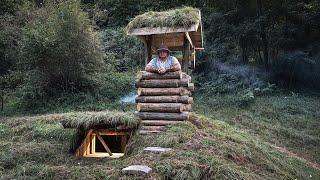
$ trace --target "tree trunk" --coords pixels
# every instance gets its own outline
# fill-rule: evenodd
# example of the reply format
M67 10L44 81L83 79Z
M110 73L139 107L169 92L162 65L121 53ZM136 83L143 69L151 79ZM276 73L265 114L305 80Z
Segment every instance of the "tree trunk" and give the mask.
M171 88L184 87L188 87L189 83L189 80L187 79L179 79L181 80L175 79L169 79L157 80L153 79L155 80L146 80L136 81L136 87L154 88Z
M189 112L175 113L166 113L148 112L136 112L137 115L140 119L145 120L162 120L175 121L179 121L188 120L189 116Z
M142 112L169 112L176 113L185 111L189 111L191 110L191 106L190 104L172 103L138 103L137 106L137 111Z
M161 126L170 125L174 124L181 123L181 121L174 121L158 120L144 120L140 122L143 124L141 125L148 126Z
M188 96L140 96L136 97L136 103L177 103L192 104L193 102L193 98Z
M181 87L179 88L138 88L138 95L141 96L164 96L168 95L169 96L173 96L177 95L182 96L186 95L188 96L192 95L190 94L192 93L185 88L181 88Z
M165 126L141 126L140 130L141 128L141 130L152 131L161 131L165 129Z
M182 74L181 71L173 72L169 72L162 75L156 73L152 73L144 71L140 71L137 75L137 79L139 80L143 80L158 79L180 79L182 78Z
M263 9L262 0L257 0L258 16L259 14L260 22L260 36L262 41L263 47L264 64L266 71L269 71L269 52L268 41L265 28L265 15ZM262 19L264 20L261 20Z

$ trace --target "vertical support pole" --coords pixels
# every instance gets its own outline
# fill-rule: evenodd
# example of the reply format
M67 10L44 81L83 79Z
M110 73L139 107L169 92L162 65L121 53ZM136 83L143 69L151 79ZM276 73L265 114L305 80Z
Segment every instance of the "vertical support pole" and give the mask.
M182 71L188 74L189 61L190 51L190 44L187 38L184 35L183 51L182 69Z
M95 154L95 148L96 144L95 146L96 139L96 135L94 134L92 134L91 139L91 154Z
M151 44L152 46L152 35L146 35L145 38L145 44L144 42L145 50L145 65L146 65L151 61L152 55Z
M126 148L127 140L127 135L122 135L121 138L121 151L124 152L125 152Z

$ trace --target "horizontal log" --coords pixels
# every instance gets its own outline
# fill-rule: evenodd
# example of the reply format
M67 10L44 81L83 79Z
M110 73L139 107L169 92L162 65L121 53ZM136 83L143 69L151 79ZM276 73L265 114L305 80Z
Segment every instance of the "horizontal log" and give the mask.
M190 92L194 92L195 86L194 88L194 83L189 83L188 88L187 86L187 90L192 91Z
M142 80L159 79L180 79L182 78L182 74L181 71L171 72L170 72L163 74L153 73L144 71L140 71L139 73L138 71L137 78L138 80Z
M141 126L140 130L153 131L163 131L165 128L165 126Z
M147 126L161 126L170 125L180 123L183 121L175 121L159 120L142 120L141 123L142 125Z
M139 96L135 98L136 103L177 103L192 104L193 102L193 98L188 96Z
M188 87L189 83L189 80L187 79L166 79L158 80L155 79L151 80L144 80L136 81L135 85L136 87L153 88L173 88L184 87Z
M192 108L191 104L183 104L182 109L182 111L190 112L192 109Z
M141 130L140 129L139 134L143 135L147 135L156 134L161 132L163 131L151 131L145 130Z
M165 96L167 95L172 96L176 95L183 96L185 95L190 96L191 94L192 93L185 88L181 88L181 87L179 88L138 88L138 96Z
M188 120L189 116L189 112L175 113L168 113L150 112L136 112L136 114L140 119L145 120L164 120L179 121Z
M184 108L183 105L184 104L178 103L138 103L137 106L137 111L142 112L182 112Z

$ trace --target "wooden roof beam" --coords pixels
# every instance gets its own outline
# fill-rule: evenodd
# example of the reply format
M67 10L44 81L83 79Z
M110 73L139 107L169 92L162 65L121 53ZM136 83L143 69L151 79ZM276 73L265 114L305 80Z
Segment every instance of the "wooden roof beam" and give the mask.
M189 32L185 32L186 37L188 40L192 48L195 48L191 38L189 34Z

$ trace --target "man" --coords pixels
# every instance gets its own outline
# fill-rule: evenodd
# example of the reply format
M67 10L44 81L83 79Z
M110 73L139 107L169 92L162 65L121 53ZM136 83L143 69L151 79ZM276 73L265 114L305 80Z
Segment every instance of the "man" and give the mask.
M152 59L147 65L145 69L147 72L151 72L155 73L164 74L167 72L181 71L181 67L179 62L174 56L170 56L169 54L170 52L167 46L165 45L161 45L157 51L158 55L158 57Z

